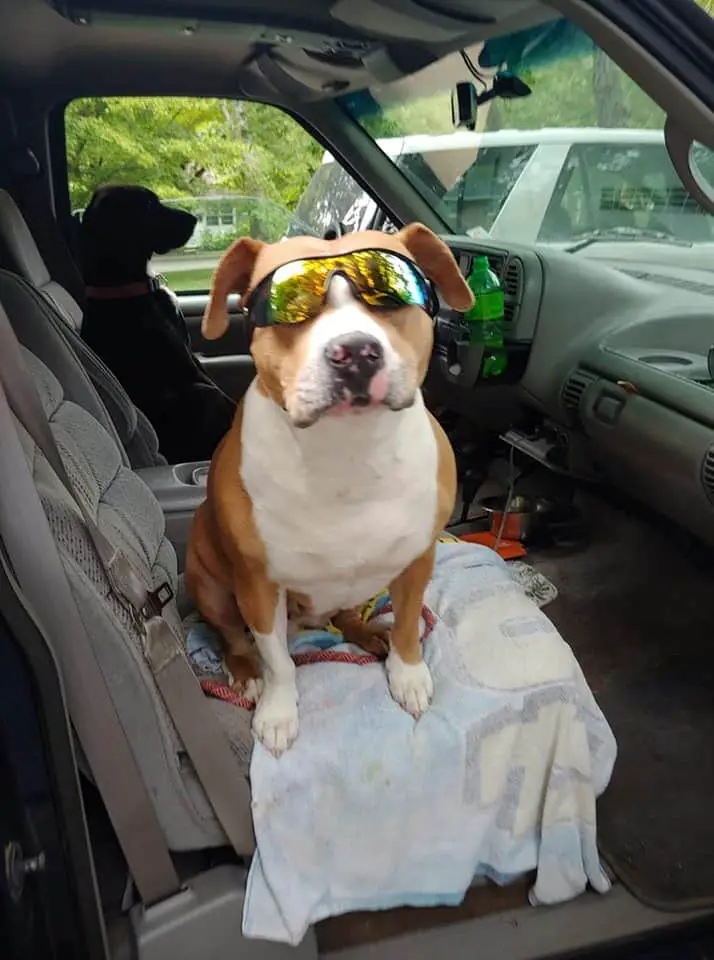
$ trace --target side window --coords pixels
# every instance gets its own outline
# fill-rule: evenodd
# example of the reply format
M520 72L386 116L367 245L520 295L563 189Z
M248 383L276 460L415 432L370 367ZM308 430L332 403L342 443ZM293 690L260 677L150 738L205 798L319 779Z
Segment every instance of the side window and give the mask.
M324 149L292 118L273 106L235 101L198 98L145 98L120 97L82 99L71 102L64 113L70 198L73 212L82 212L97 187L112 183L141 185L155 191L164 203L191 211L198 220L192 236L184 248L152 258L152 266L176 292L206 292L219 257L236 236L249 235L272 243L289 234L321 233L321 219L302 198L323 161Z
M535 150L534 146L506 146L500 147L482 147L478 149L476 160L469 166L444 196L443 202L450 215L450 219L458 225L458 230L464 233L480 227L486 230L491 228L498 214Z

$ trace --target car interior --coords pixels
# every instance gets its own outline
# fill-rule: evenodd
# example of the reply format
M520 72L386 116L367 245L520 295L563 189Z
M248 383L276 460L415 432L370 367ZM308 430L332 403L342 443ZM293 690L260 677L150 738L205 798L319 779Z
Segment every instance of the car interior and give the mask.
M419 957L545 958L677 934L684 926L714 919L712 708L709 638L714 508L714 278L706 249L693 264L663 248L658 258L609 256L594 240L589 253L453 234L440 211L337 100L349 94L405 83L467 47L564 17L593 39L666 114L665 138L689 202L714 213L713 194L691 163L692 143L714 150L714 20L693 2L675 23L663 1L620 4L610 0L322 0L299 7L277 0L1 0L0 16L0 311L10 320L0 352L13 358L16 337L63 459L70 486L48 466L47 447L15 404L0 401L0 612L30 674L52 780L41 789L23 780L25 858L44 850L52 869L27 868L37 905L48 911L56 957L82 930L84 956L147 960L204 956ZM618 740L617 772L597 807L601 852L614 889L553 907L531 907L528 876L506 887L476 882L458 908L399 908L321 920L296 949L242 937L240 917L252 847L248 777L252 739L248 713L220 700L187 700L203 737L191 737L191 719L174 712L134 619L118 598L94 552L95 529L132 557L150 582L167 581L176 597L175 621L189 609L180 581L192 517L205 495L207 462L167 463L153 429L110 370L81 339L84 301L67 167L64 111L74 99L106 96L209 97L265 104L286 112L355 179L392 225L421 221L445 239L466 276L474 256L485 256L503 281L506 373L486 380L454 362L451 345L462 319L444 304L435 322L435 347L424 391L427 404L448 431L458 457L461 486L453 533L479 528L479 500L500 490L554 506L548 534L529 545L527 561L559 590L546 612L573 651ZM208 290L178 291L194 349L220 388L238 400L253 376L249 329L235 299L227 336L209 343L199 333ZM215 727L227 735L229 775L218 786L201 748ZM25 898L4 900L16 945L37 944L37 924L24 920ZM21 495L24 475L44 513L50 539L43 550L37 519ZM32 727L17 707L17 744L31 752ZM70 649L80 633L86 640L83 664ZM71 489L81 490L91 518L72 501ZM66 610L72 596L82 617L75 623Z

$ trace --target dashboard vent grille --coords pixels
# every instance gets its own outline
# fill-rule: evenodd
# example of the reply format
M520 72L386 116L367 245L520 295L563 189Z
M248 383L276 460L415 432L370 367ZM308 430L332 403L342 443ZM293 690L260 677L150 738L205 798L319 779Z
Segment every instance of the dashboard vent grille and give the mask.
M504 254L484 251L488 257L490 267L501 279L504 295L504 322L510 325L516 322L520 310L523 292L523 263L518 257L508 257Z
M569 413L577 414L582 396L586 388L591 384L595 382L596 377L580 369L574 372L569 376L564 385L561 392L561 399L564 407Z
M706 496L714 504L714 446L707 451L703 460L701 474L702 483Z

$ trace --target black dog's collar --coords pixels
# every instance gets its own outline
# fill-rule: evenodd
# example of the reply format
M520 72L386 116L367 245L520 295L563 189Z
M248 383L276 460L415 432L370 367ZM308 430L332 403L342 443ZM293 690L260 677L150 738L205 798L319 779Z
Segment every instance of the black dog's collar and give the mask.
M158 277L148 277L143 280L121 285L111 286L103 286L91 285L86 287L86 295L88 299L101 300L111 300L128 299L147 295L160 289L161 285Z

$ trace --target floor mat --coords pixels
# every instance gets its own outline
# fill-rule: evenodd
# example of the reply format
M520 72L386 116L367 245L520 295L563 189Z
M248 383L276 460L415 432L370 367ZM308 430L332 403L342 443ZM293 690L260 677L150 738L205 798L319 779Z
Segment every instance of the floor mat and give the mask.
M616 875L640 900L669 911L714 904L714 818L711 813L714 790L714 762L711 745L714 738L714 653L711 642L711 595L714 564L708 552L659 521L595 500L583 500L592 528L592 542L585 550L532 553L529 560L558 586L558 597L546 610L575 654L618 742L618 757L610 785L598 804L598 835L602 851Z
M351 913L321 921L315 927L320 954L363 946L384 940L439 927L449 926L502 911L523 908L528 905L528 892L534 878L530 876L505 887L499 887L489 882L470 888L459 907L397 908L389 910ZM395 948L395 956L400 954Z
M659 909L680 910L714 905L714 819L711 800L714 795L714 661L710 655L689 656L674 656L623 681L617 679L607 685L597 699L618 741L619 754L610 786L598 803L598 834L602 854L623 883L641 900Z

